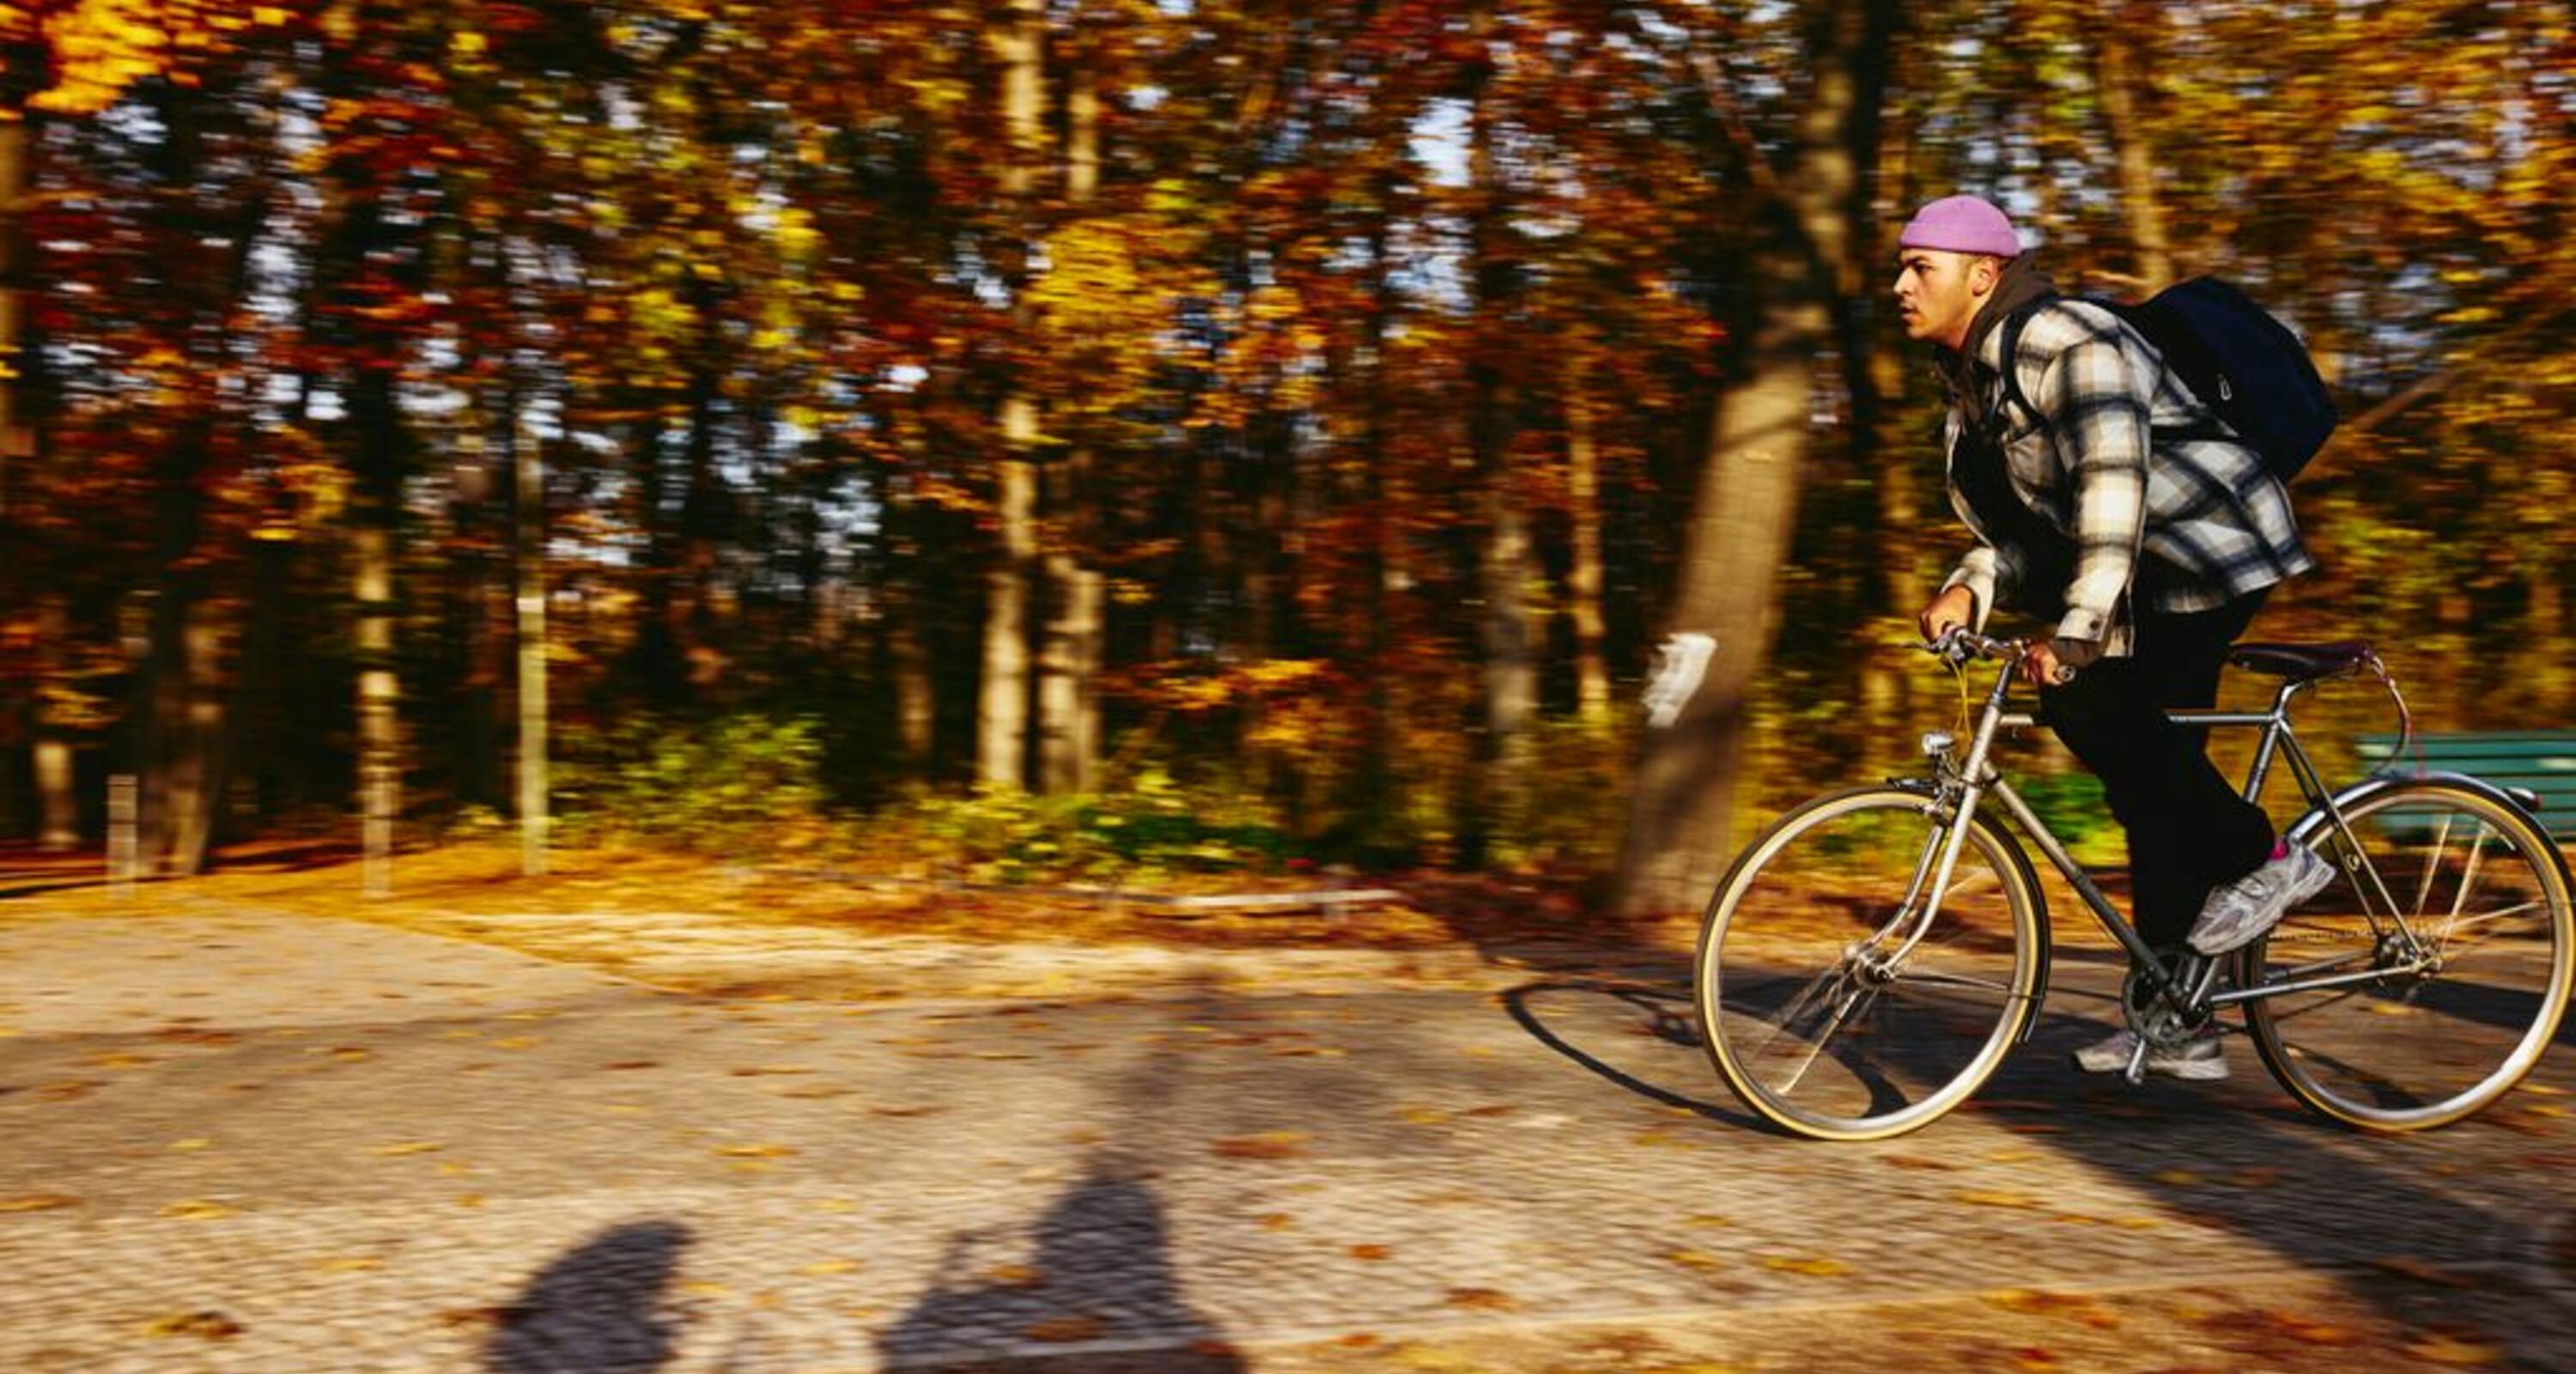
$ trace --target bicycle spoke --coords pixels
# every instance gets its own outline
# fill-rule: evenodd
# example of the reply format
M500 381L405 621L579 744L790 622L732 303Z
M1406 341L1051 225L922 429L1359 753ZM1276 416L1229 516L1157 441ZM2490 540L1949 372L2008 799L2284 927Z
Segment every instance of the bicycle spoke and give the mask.
M1873 991L1866 989L1855 989L1836 1011L1823 1033L1815 1037L1806 1055L1786 1082L1776 1085L1776 1090L1784 1095L1794 1093L1808 1072L1823 1054L1827 1046L1849 1018L1855 1007L1865 1005L1876 998Z
M1792 1035L1807 1011L1827 988L1843 984L1848 978L1847 959L1844 964L1828 970L1809 983L1778 1016L1778 1022L1771 1036L1757 1048L1756 1057L1767 1056L1771 1048L1784 1036Z
M1979 989L2011 996L2017 995L2009 982L2001 979L1981 978L1935 971L1900 974L1895 981L1897 985L1910 984L1924 984L1936 986Z
M2447 955L2453 942L2463 930L2545 909L2545 903L2534 899L2499 911L2472 916L2454 916L2442 929L2438 951ZM2490 935L2463 942L2462 951L2483 947L2497 937Z

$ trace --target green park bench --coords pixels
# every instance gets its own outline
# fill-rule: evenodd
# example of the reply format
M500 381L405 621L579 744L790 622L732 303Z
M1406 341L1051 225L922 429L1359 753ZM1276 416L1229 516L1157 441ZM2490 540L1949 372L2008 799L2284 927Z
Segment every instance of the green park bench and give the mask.
M2544 732L2471 732L2415 735L2402 757L2390 759L2399 738L2392 734L2366 734L2355 737L2357 752L2382 776L2409 776L2426 771L2463 773L2503 788L2536 796L2538 819L2555 839L2576 835L2576 731Z

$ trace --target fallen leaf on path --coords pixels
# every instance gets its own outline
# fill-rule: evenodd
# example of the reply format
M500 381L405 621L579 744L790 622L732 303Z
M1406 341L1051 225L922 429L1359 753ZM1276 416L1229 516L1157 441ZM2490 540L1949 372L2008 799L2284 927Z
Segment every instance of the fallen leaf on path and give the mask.
M1046 1286L1046 1277L1041 1271L1029 1265L1013 1263L995 1266L982 1272L978 1277L988 1284L1019 1289L1034 1289Z
M1849 1272L1848 1266L1839 1261L1823 1257L1798 1258L1770 1256L1762 1259L1763 1266L1774 1270L1814 1277L1828 1277L1844 1275Z
M1363 1243L1349 1246L1347 1252L1354 1258L1370 1262L1383 1261L1391 1257L1392 1252L1389 1246L1372 1243Z
M383 1268L383 1261L379 1258L360 1256L328 1257L316 1262L314 1268L325 1273L349 1273L378 1271Z
M2391 1256L2374 1259L2370 1262L2376 1267L2388 1272L2442 1286L2463 1289L2475 1288L2475 1282L2466 1276L2413 1256Z
M796 1148L778 1144L760 1143L756 1144L736 1144L716 1147L713 1153L720 1157L742 1159L769 1159L793 1156L799 1153Z
M2266 1308L2254 1314L2267 1326L2305 1346L2343 1346L2357 1344L2363 1339L2362 1333L2342 1324L2285 1310Z
M86 1095L101 1084L93 1081L71 1080L44 1084L35 1089L34 1094L37 1100L54 1102L74 1100Z
M236 1214L236 1208L222 1202L204 1199L190 1199L169 1204L159 1210L159 1215L166 1218L185 1220L210 1220L227 1218Z
M1706 1272L1713 1272L1729 1268L1731 1263L1722 1256L1696 1249L1682 1249L1670 1252L1668 1256L1673 1262Z
M80 1199L71 1195L55 1193L30 1193L0 1197L0 1213L25 1213L61 1209L80 1205Z
M2496 1342L2482 1334L2458 1328L2429 1330L2401 1347L2407 1354L2431 1363L2454 1367L2473 1367L2495 1364L2502 1360L2504 1352Z
M438 1152L445 1148L444 1143L429 1141L399 1141L372 1147L369 1153L379 1157L399 1157Z
M2092 1307L2094 1299L2084 1295L2018 1288L2007 1288L1988 1291L1978 1296L1988 1304L2021 1314L2057 1313Z
M168 1148L175 1152L196 1152L213 1148L214 1142L211 1138L196 1137L174 1141Z
M224 1046L236 1043L240 1038L237 1033L179 1027L171 1027L155 1032L155 1038L165 1042L214 1046Z
M186 1336L212 1340L224 1340L239 1335L244 1329L239 1323L223 1313L214 1310L162 1316L143 1327L145 1334L160 1337Z
M1289 1214L1273 1212L1256 1215L1254 1219L1263 1229L1272 1231L1288 1229L1295 1225L1294 1219Z
M1900 1154L1883 1157L1881 1162L1893 1168L1930 1171L1956 1171L1960 1166L1952 1162L1924 1156Z
M849 1259L833 1259L805 1265L795 1272L805 1277L829 1277L857 1272L864 1267L863 1262Z
M1076 1314L1039 1321L1023 1328L1023 1334L1033 1340L1055 1343L1067 1343L1094 1339L1106 1332L1106 1324L1101 1318L1087 1314Z
M2019 1209L2036 1209L2042 1205L2041 1199L2027 1194L2005 1190L1967 1190L1956 1195L1958 1201L1972 1205Z
M1482 1287L1456 1287L1449 1290L1445 1300L1448 1305L1471 1310L1504 1311L1518 1310L1522 1305L1519 1300L1499 1290Z
M2207 1182L2203 1175L2189 1170L2179 1169L2160 1170L2151 1176L2152 1181L2164 1185L2180 1187L2196 1186Z
M1223 1138L1215 1142L1213 1150L1219 1157L1235 1159L1278 1160L1297 1157L1302 1154L1309 1133L1298 1131L1277 1131L1248 1136Z

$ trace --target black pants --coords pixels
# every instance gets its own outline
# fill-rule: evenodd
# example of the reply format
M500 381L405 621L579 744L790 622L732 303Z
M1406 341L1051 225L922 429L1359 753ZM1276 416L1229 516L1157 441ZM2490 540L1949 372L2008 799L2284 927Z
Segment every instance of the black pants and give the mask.
M2042 691L2042 715L2065 745L2102 781L2112 813L2127 833L2136 930L2148 944L2161 949L2179 947L2213 887L2243 876L2265 861L2275 840L2272 824L2207 758L2207 730L2178 727L2165 717L2168 708L2212 707L2229 648L2267 596L2261 591L2215 610L2188 614L2142 612L2136 618L2132 655L2098 660L2065 686Z

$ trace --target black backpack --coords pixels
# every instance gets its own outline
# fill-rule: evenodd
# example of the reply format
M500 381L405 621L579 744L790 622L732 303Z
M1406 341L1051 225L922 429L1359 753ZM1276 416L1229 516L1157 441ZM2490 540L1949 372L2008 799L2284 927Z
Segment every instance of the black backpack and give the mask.
M2234 287L2211 277L2186 279L2139 304L2083 298L2114 313L2148 341L2200 401L2264 458L2267 467L2285 484L2304 468L2330 436L2338 420L2334 404L2303 343L2291 330ZM2003 326L2004 374L2008 397L2029 409L2012 365L2027 316L2050 301L2044 300L2015 313Z

